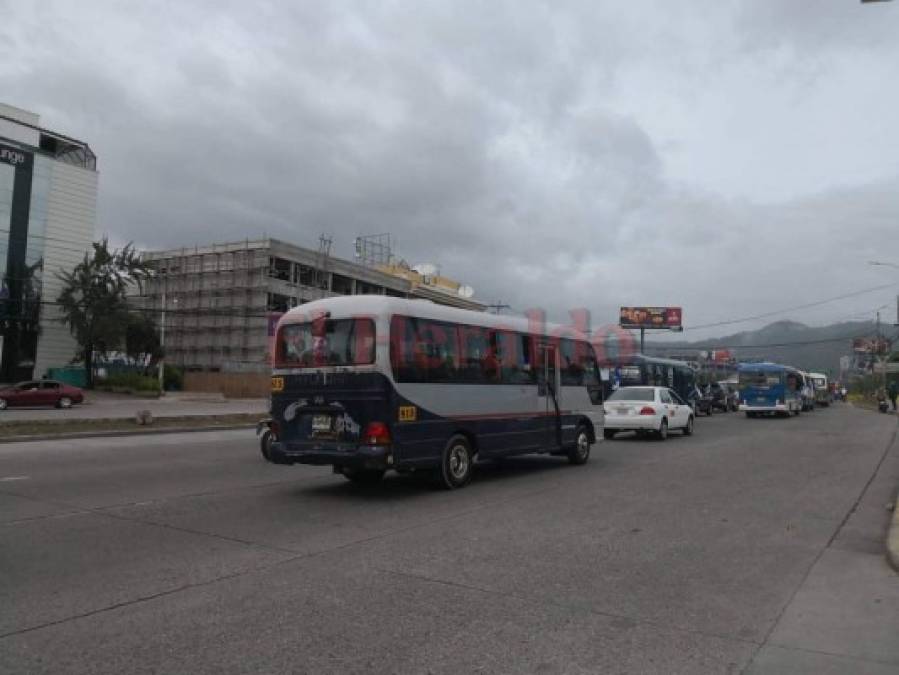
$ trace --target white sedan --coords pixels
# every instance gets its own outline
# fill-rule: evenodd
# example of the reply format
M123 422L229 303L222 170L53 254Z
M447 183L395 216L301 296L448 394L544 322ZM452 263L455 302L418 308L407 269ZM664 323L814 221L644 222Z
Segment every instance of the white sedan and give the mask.
M674 391L665 387L649 386L630 386L619 388L610 395L604 405L605 418L604 437L611 440L618 431L654 432L660 440L666 439L670 429L681 429L684 435L692 435L694 426L694 413L692 408Z

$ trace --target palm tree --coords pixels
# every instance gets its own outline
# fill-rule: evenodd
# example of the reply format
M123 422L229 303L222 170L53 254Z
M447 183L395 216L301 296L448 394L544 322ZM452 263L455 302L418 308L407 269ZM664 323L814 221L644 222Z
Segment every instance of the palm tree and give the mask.
M101 242L93 242L93 253L86 253L83 260L71 272L61 272L56 275L63 282L63 289L57 299L62 315L61 322L67 325L79 346L76 360L84 360L88 387L93 387L93 359L95 352L103 353L120 345L124 339L128 316L127 289L136 284L139 288L150 273L150 269L130 243L120 250L110 250L108 241L105 237Z

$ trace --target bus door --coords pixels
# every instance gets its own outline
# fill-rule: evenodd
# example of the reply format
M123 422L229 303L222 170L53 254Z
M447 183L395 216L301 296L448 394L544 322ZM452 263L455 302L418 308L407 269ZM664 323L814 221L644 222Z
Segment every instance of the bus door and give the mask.
M560 374L558 364L559 356L557 346L546 343L538 343L537 358L538 394L538 414L542 415L541 436L544 447L557 447L561 445L561 419L560 414L562 403L561 397Z

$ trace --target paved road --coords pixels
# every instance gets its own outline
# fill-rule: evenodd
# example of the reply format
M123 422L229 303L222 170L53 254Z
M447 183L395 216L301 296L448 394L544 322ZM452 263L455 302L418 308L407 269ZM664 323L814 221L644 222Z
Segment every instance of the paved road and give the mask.
M158 399L143 399L125 395L107 394L99 392L87 392L85 403L65 410L48 407L10 408L0 413L0 422L7 421L76 419L99 418L133 418L137 410L150 410L155 417L197 416L256 413L261 416L265 414L268 403L267 399L217 399L212 395L181 393L167 395Z
M358 488L320 468L267 466L257 454L252 432L232 432L0 445L0 671L7 673L526 672L545 673L898 672L899 583L883 562L884 505L899 481L896 419L840 406L787 420L750 420L730 414L700 420L693 438L674 437L665 443L622 439L601 444L586 467L572 467L555 458L533 457L480 468L472 485L456 493L439 492L416 480L394 477L373 488Z

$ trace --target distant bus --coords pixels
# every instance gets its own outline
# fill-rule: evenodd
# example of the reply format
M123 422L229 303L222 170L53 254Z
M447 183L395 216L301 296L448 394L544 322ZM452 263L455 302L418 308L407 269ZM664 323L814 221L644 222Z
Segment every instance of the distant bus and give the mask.
M685 362L676 360L645 356L637 354L615 364L610 369L610 373L617 373L620 386L661 386L673 389L685 400L692 403L696 394L696 371Z
M319 300L293 309L282 317L277 328L272 379L272 444L268 453L273 463L331 465L336 472L356 482L378 481L389 468L398 472L432 471L445 488L458 488L470 481L474 461L527 453L549 453L566 456L573 465L587 462L592 444L603 435L602 391L594 348L583 335L550 326L537 331L524 319L451 308L426 301L373 296L351 296Z
M802 392L803 380L800 371L792 367L769 363L739 364L738 373L740 392L740 410L746 413L747 417L753 417L770 414L781 416L799 415L802 409Z
M815 389L815 400L818 405L829 406L832 401L832 392L826 375L821 373L809 373Z

